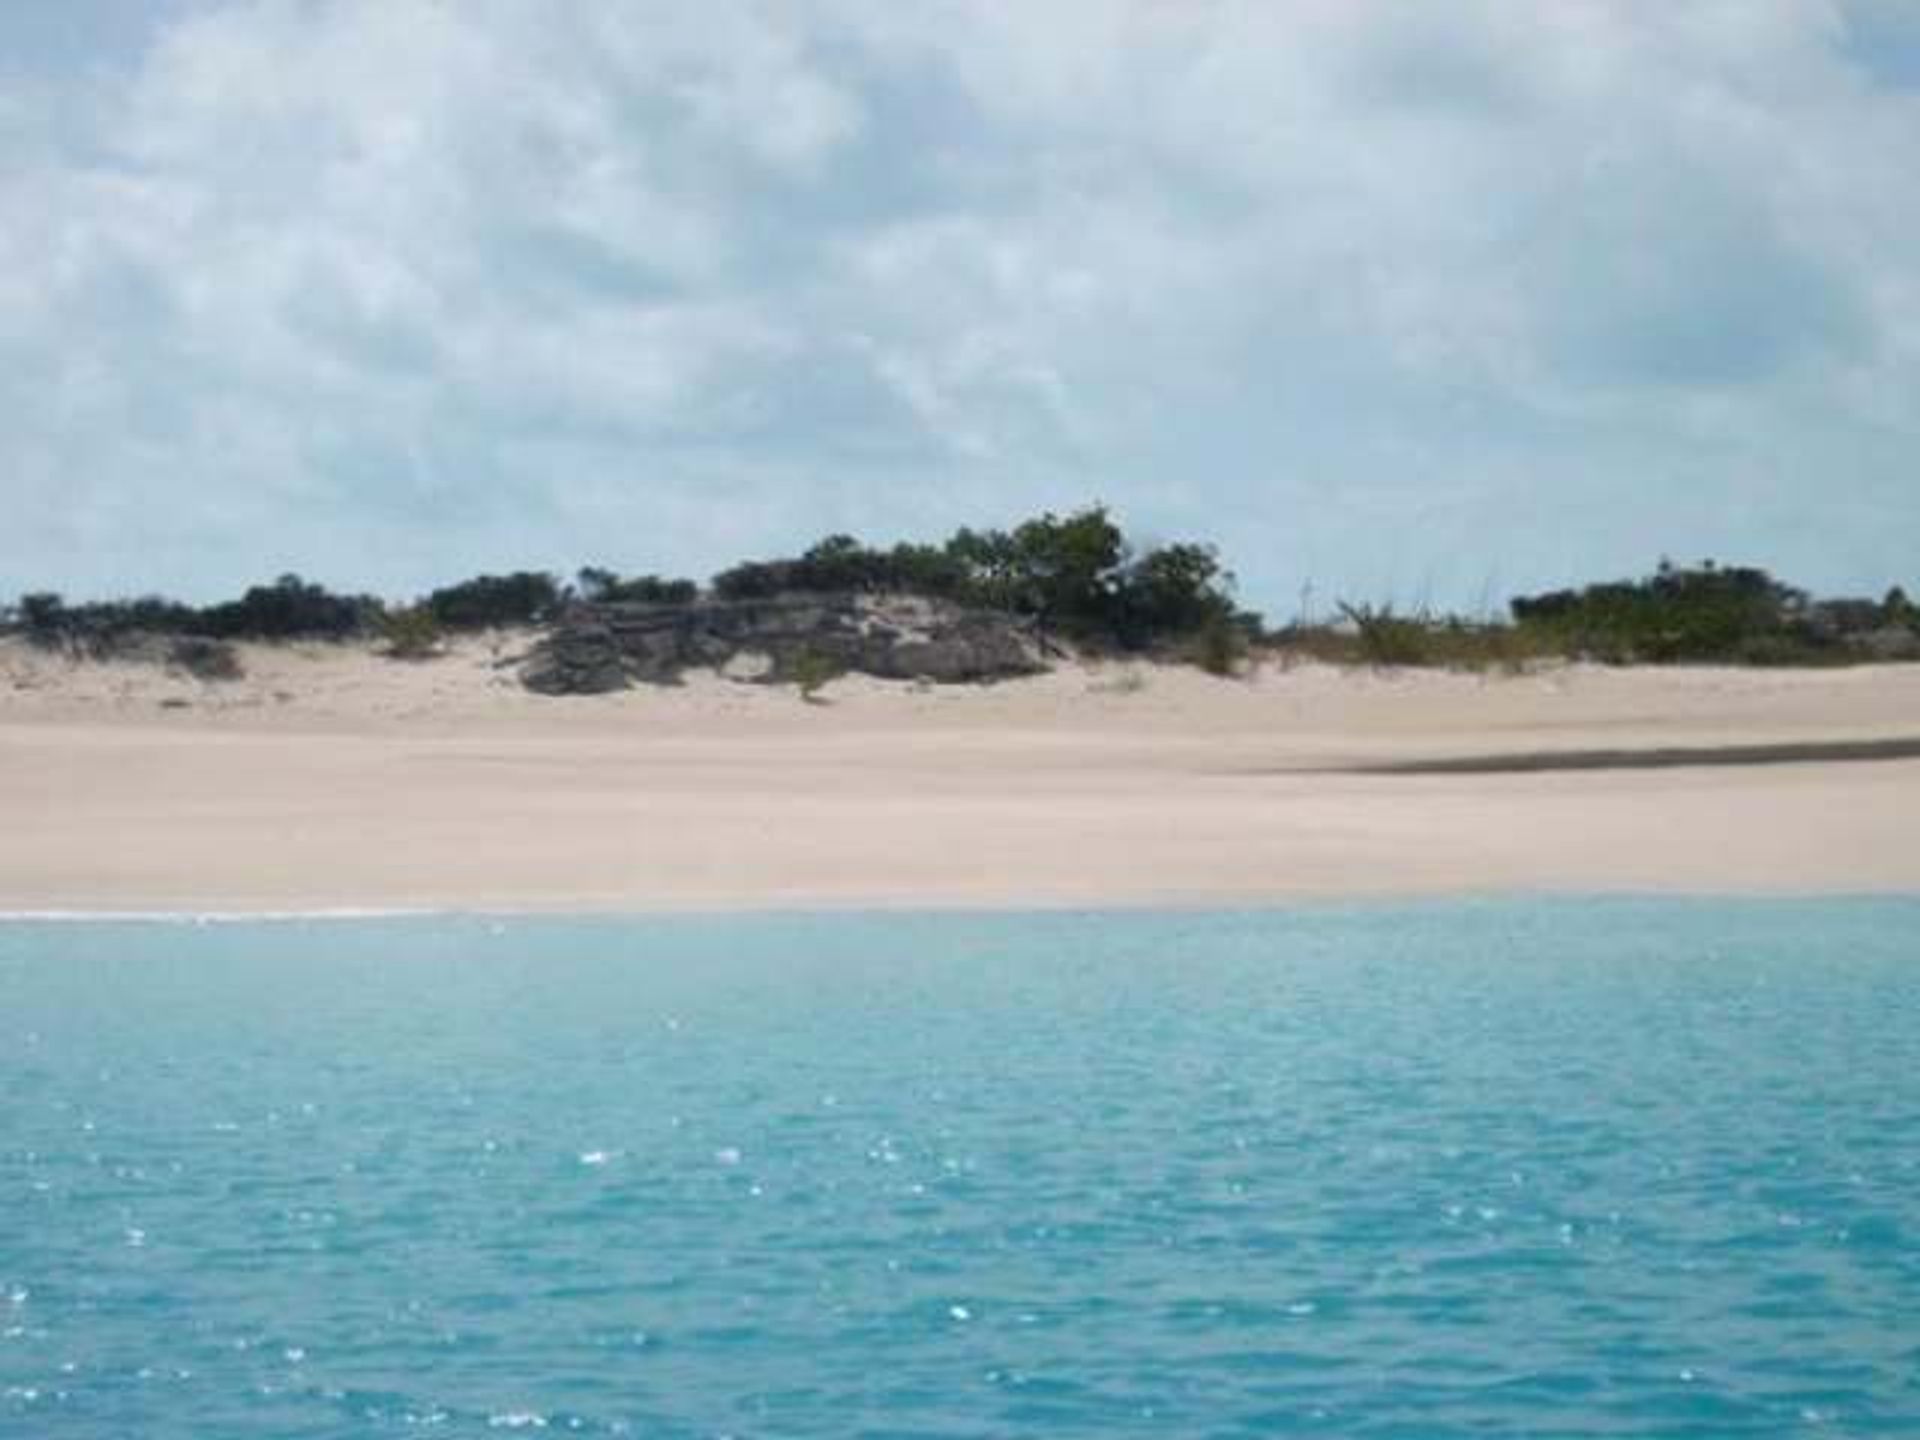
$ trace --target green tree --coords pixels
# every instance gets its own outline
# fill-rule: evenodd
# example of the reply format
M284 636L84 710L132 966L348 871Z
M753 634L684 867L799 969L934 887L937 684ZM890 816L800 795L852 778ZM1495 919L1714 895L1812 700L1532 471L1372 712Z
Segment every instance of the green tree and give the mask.
M553 576L544 572L521 571L503 575L484 575L433 591L424 602L439 624L449 629L532 624L546 620L560 607L560 589Z
M47 644L59 638L64 628L67 611L63 599L57 592L35 592L21 596L18 606L21 624L30 640L37 644Z

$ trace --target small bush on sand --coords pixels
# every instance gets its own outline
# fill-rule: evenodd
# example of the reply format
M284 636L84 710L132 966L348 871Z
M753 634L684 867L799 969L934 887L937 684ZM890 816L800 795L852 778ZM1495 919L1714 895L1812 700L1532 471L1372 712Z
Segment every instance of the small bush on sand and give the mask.
M231 643L205 637L181 636L172 639L166 653L166 664L202 682L226 682L243 679L244 669L237 651Z
M1360 654L1366 663L1380 667L1413 666L1430 663L1427 627L1419 620L1397 614L1392 606L1351 605L1343 602L1339 609L1353 626L1358 639Z
M841 676L843 668L831 657L812 649L800 653L791 664L789 676L796 685L803 701L813 704L825 703L821 693L825 686Z
M443 631L432 611L425 605L415 605L383 611L379 619L379 629L383 642L383 652L390 658L415 661L433 658L442 652Z
M1286 667L1306 661L1345 666L1442 668L1480 673L1522 674L1537 663L1563 656L1550 637L1524 627L1427 614L1399 614L1392 607L1342 606L1343 625L1291 626L1270 636L1264 653Z
M1248 647L1246 633L1225 614L1216 614L1203 622L1195 632L1190 649L1191 662L1208 674L1222 678L1233 678L1240 674L1247 657Z

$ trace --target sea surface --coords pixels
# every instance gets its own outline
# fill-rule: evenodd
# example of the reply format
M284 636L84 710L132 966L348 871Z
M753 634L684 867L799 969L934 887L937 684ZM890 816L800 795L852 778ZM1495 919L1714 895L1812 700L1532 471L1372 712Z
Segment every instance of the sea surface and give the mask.
M1183 914L893 915L621 920L448 919L0 925L0 1436L38 1439L537 1434L656 1436L1920 1436L1920 901L1649 902L1612 900Z

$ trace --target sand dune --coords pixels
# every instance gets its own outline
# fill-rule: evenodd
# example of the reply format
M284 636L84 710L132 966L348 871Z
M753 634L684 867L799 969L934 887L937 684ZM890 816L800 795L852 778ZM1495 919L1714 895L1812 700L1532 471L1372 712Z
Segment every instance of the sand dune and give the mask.
M747 906L1269 903L1286 899L1504 891L1920 892L1920 666L1808 672L1562 668L1519 677L1269 668L1233 683L1182 670L1097 666L986 689L938 689L844 680L813 706L793 694L703 676L681 688L558 701L520 692L508 664L524 639L500 635L421 665L330 647L249 650L247 680L213 687L138 666L68 664L0 642L0 910L271 910L352 907L649 909Z

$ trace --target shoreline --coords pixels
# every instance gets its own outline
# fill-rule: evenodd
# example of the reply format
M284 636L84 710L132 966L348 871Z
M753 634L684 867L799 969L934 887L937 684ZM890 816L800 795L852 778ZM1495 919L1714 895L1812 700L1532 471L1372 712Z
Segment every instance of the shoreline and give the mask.
M1855 904L1920 905L1920 887L1864 890L1630 890L1524 889L1306 894L1265 900L1212 901L1122 897L1098 901L984 900L976 904L925 904L906 897L895 901L700 905L469 907L317 907L310 909L114 909L0 910L0 927L125 926L203 927L458 922L499 926L528 922L646 923L655 921L722 922L729 920L901 919L1140 916L1186 917L1384 912L1479 906L1704 905L1754 905Z
M700 676L675 689L557 700L519 692L498 674L499 640L417 666L343 649L250 652L247 680L216 688L136 667L44 665L0 650L0 813L23 819L0 829L0 912L311 917L314 912L634 915L740 912L1218 909L1545 895L1920 895L1920 666L1809 672L1560 668L1516 677L1276 668L1237 682L1151 666L1078 667L979 689L840 680L813 706L791 692Z

